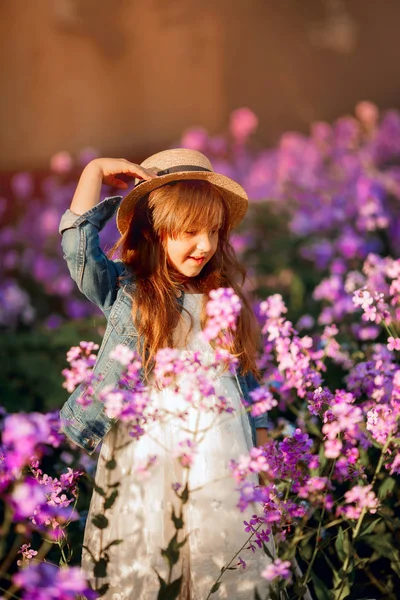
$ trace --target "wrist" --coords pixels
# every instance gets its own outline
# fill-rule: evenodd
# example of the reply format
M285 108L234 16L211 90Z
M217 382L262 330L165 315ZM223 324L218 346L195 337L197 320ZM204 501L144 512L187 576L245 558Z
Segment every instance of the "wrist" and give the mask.
M94 179L98 179L102 180L104 174L101 166L100 159L94 159L88 163L82 172L81 177L89 179L89 178Z

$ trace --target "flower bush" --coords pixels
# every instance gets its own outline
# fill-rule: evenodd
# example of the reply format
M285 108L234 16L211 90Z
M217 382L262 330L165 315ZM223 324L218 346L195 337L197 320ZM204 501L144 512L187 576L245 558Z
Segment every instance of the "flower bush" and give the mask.
M252 200L247 220L232 242L249 268L263 337L258 364L264 376L247 409L254 415L269 412L271 426L267 443L230 464L238 492L238 514L251 506L253 517L242 524L249 540L222 570L209 595L216 594L225 569L236 569L239 578L249 552L264 552L268 540L274 537L278 555L259 575L272 583L274 594L285 587L292 598L302 597L307 587L315 599L396 598L400 583L399 446L400 371L399 367L400 275L400 114L391 110L380 116L375 106L365 102L356 106L356 116L339 118L334 124L314 123L309 136L286 132L275 149L258 149L251 137L258 120L247 108L232 113L229 135L212 137L202 128L186 131L181 144L208 153L216 170L242 182ZM52 587L53 598L95 597L73 565L79 563L79 541L94 462L73 449L59 433L56 413L3 414L0 489L4 510L4 543L0 548L0 576L5 597L36 598ZM74 291L60 253L57 229L60 214L68 206L76 181L76 172L93 154L86 150L75 162L64 153L52 160L52 172L38 189L34 176L19 173L12 181L13 203L0 205L8 224L0 234L3 258L0 297L0 322L4 335L23 336L29 332L50 330L54 336L69 330L68 320L95 315L95 309ZM120 386L104 395L105 410L112 417L123 419L132 426L132 438L145 435L145 423L155 417L138 378L138 358L117 348L115 357L126 370ZM157 357L156 375L163 384L178 381L180 372L191 373L192 383L183 395L203 411L231 411L226 397L210 403L212 371L189 357L185 362L174 350L164 349ZM223 338L234 325L240 306L229 290L216 290L208 306L207 339ZM85 380L89 385L81 404L91 403L90 382L96 343L75 344L68 355L70 367L64 371L66 390ZM172 576L180 548L174 537L165 551L168 571L162 589L172 598L177 591ZM187 470L196 459L197 441L189 437L175 448L175 455ZM114 490L104 490L104 511L97 518L98 527L106 526L107 512L115 500ZM93 560L95 572L106 576L107 548ZM185 481L177 482L175 491L182 507L191 493ZM137 470L137 477L151 477L152 457ZM231 358L217 344L216 359L234 367ZM182 513L171 515L177 531L183 527ZM111 243L114 233L109 227L102 241ZM97 319L97 339L103 325ZM253 484L254 473L259 475L259 485Z

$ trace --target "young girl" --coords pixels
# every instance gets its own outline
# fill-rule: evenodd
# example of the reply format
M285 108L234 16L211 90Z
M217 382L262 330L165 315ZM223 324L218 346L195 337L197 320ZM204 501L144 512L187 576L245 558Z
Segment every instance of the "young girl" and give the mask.
M61 410L62 427L68 437L91 454L103 439L95 481L100 488L119 482L118 498L107 513L108 527L101 530L93 524L92 517L101 512L103 498L96 490L93 494L86 526L84 545L95 556L115 539L124 541L108 549L107 579L110 587L103 597L107 600L156 600L160 588L156 572L165 573L165 559L160 555L173 535L171 511L177 499L172 485L182 481L184 469L171 451L179 437L177 425L171 422L152 423L151 433L133 441L124 425L108 418L98 397L104 386L115 386L119 377L118 362L108 356L119 343L138 352L142 359L141 379L150 385L154 377L152 369L157 351L165 347L201 352L202 360L211 360L212 347L197 335L205 324L205 307L210 289L232 287L243 303L230 351L241 359L236 374L220 372L215 391L229 398L234 414L214 416L189 472L190 497L185 509L185 530L188 540L181 550L181 559L174 569L174 578L183 573L180 600L206 600L213 582L249 537L241 522L251 519L251 512L241 515L236 507L238 496L228 466L230 460L247 454L252 445L266 443L266 422L265 416L253 418L244 410L242 400L249 401L249 391L256 386L257 370L255 360L258 332L251 309L241 289L245 273L229 242L229 233L243 219L249 201L242 187L227 177L214 172L210 161L201 153L185 149L173 149L151 156L139 166L122 159L95 159L83 171L70 208L62 217L60 228L64 253L71 275L82 292L103 311L107 319L107 327L94 369L96 379L93 402L85 409L79 401L83 386L77 388ZM248 567L225 571L218 591L211 597L235 600L253 600L256 585L264 600L269 586L259 575L269 560L264 553L243 550L241 554ZM120 253L121 260L111 260L100 250L98 233L117 210L117 223L121 236L113 250ZM135 177L135 188L123 199L114 196L98 203L102 182L122 189L128 186L116 176L121 173ZM178 408L171 390L154 386L151 402L160 410ZM138 478L134 467L154 455L158 456L149 479ZM89 551L83 550L82 566L94 584L92 560ZM105 466L115 456L117 465L112 471ZM106 581L96 578L97 587Z

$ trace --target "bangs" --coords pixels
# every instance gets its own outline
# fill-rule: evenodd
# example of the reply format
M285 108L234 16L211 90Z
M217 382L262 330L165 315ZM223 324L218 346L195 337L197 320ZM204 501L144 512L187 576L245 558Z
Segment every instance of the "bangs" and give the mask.
M227 210L225 201L222 195L213 185L206 181L185 180L165 185L151 192L149 196L149 207L152 213L153 228L159 237L166 233L172 240L187 231L199 232L225 229L227 225Z

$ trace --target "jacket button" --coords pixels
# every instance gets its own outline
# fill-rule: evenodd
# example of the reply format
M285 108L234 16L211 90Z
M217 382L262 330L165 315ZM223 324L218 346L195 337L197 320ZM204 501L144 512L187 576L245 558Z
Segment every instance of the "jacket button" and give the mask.
M85 438L84 441L87 445L89 448L93 448L95 446L95 442L94 438Z

